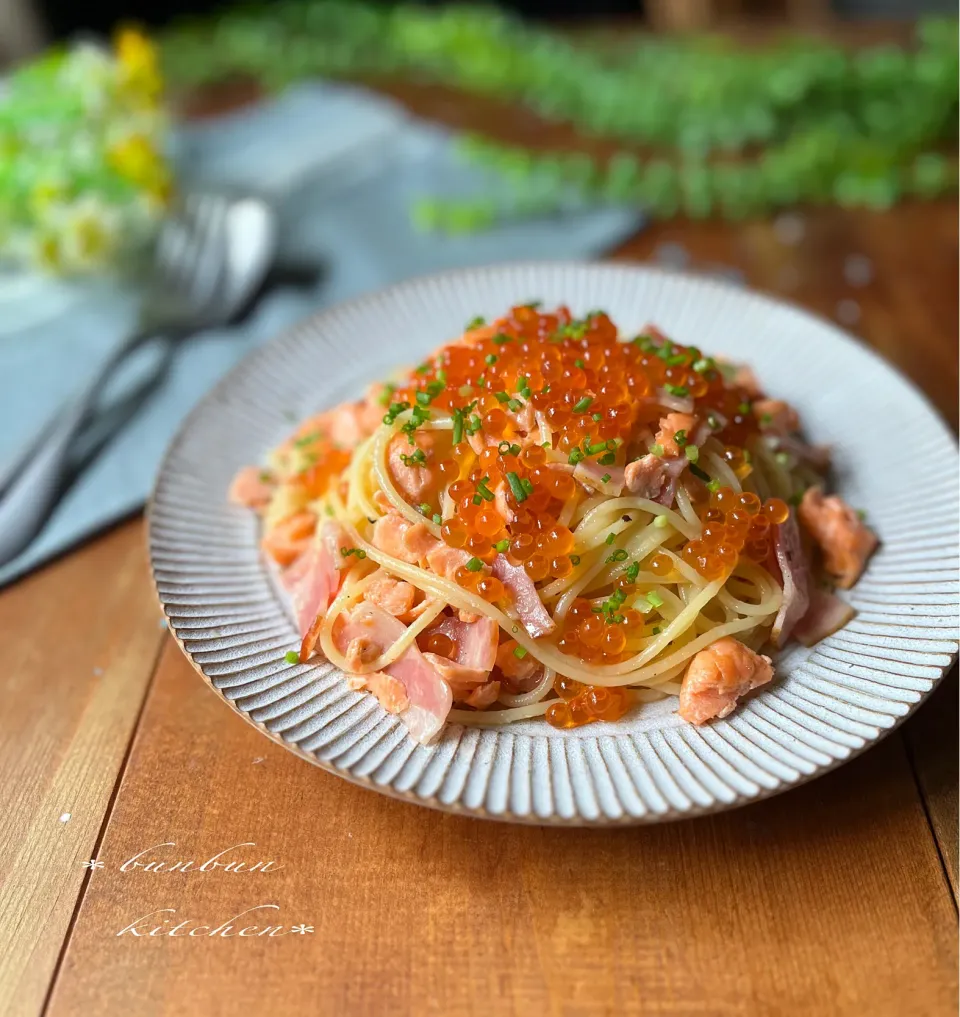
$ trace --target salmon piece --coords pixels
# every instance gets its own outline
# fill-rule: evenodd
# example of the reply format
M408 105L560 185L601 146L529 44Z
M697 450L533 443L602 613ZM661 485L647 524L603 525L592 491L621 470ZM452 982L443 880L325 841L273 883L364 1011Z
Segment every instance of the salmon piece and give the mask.
M382 672L375 672L366 676L366 686L387 712L400 715L409 708L410 702L403 683L397 679Z
M837 495L825 496L819 487L811 487L805 493L799 507L800 522L823 551L825 568L836 580L838 586L845 589L850 588L860 576L868 559L878 545L878 539L853 510Z
M280 522L263 537L260 545L281 567L290 565L307 550L316 527L317 519L313 513L302 512L291 516Z
M500 689L500 681L493 681L481 686L470 693L464 700L467 704L477 709L485 709L495 703L499 695Z
M757 654L732 637L724 637L697 653L689 663L681 685L678 714L686 721L698 725L712 719L726 717L733 711L739 698L748 692L771 681L773 670L770 658Z
M428 551L426 558L429 568L438 575L448 579L453 579L457 568L465 564L472 557L469 552L462 549L452 548L440 541L436 541L435 546Z
M271 472L253 466L248 466L240 470L234 478L229 489L228 498L233 503L259 511L265 508L272 498L276 485L276 481Z
M762 430L784 435L796 432L799 428L799 418L795 409L782 400L764 398L754 402L752 408Z
M393 437L388 446L388 470L395 485L411 504L420 504L425 500L428 494L436 489L437 474L427 465L407 465L401 457L414 455L417 449L422 450L428 463L432 458L432 451L437 439L430 431L416 431L414 435L414 445L410 444L406 435L398 434Z
M525 681L533 677L541 668L540 662L529 653L520 658L515 655L515 651L519 645L516 640L508 639L500 645L496 657L496 664L502 674L514 684Z
M627 489L641 497L656 501L667 507L672 506L679 478L689 463L685 456L669 458L661 457L648 453L637 460L627 464L624 470L624 478Z
M402 540L405 548L411 554L415 555L417 561L426 561L431 553L435 551L442 542L436 539L423 522L412 523L403 519L404 531Z
M671 412L659 420L659 429L655 437L655 441L662 446L664 457L676 457L683 454L682 447L678 445L675 439L675 434L679 431L684 431L687 445L693 443L694 433L698 423L698 418L692 414L676 412Z
M385 553L410 564L417 564L419 560L418 555L407 547L404 541L404 537L411 524L393 509L391 509L374 524L371 541L374 546Z
M404 581L398 580L386 575L377 575L364 590L364 599L375 604L394 617L400 618L412 611L417 591L413 585Z

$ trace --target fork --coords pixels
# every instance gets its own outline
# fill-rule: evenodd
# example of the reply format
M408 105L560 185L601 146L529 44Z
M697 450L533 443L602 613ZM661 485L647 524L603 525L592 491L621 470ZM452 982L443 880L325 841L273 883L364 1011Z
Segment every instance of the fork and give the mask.
M188 195L179 209L165 221L156 240L136 328L108 357L63 411L20 453L0 481L0 566L9 561L25 548L54 507L66 470L70 446L89 418L98 396L115 368L134 350L150 338L181 339L200 330L230 320L258 287L274 254L275 226L272 210L261 200L206 193Z

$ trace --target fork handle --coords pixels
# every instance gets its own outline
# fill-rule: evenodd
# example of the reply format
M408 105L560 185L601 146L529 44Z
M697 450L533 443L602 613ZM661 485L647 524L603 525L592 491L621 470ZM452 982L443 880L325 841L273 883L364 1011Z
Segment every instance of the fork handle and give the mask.
M58 497L65 470L67 454L76 436L87 420L98 395L117 366L144 341L157 335L156 331L137 331L112 350L92 377L66 407L47 423L36 438L17 456L7 473L7 482L0 481L0 567L24 550L48 516Z

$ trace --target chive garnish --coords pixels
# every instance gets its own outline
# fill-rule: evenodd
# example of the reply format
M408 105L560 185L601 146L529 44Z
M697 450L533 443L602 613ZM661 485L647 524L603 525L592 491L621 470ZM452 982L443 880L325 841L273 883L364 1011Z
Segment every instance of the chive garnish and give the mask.
M516 501L519 503L527 499L528 494L516 472L511 471L505 474L512 493Z
M471 557L466 563L466 567L469 571L474 572L479 571L482 567L483 563L478 557Z

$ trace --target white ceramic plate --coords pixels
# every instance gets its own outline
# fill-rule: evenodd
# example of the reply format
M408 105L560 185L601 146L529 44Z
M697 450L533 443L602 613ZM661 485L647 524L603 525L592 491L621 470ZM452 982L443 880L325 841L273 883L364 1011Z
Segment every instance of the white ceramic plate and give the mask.
M196 668L232 706L267 735L312 762L364 786L424 805L486 817L549 824L653 822L730 807L789 788L833 767L878 740L923 700L949 666L957 648L958 487L957 448L949 431L920 394L882 361L833 326L789 306L716 282L614 264L528 263L448 273L410 281L320 313L247 358L192 413L165 458L150 511L150 547L156 584L172 630ZM351 692L330 664L288 665L283 654L300 643L292 618L258 554L257 519L226 502L227 485L238 466L258 462L289 431L292 420L361 393L364 384L448 341L477 313L494 318L509 306L534 299L568 304L576 314L600 306L627 332L653 321L678 341L753 364L766 390L797 405L811 440L833 444L840 490L852 505L865 508L883 544L849 598L860 613L851 624L810 651L794 646L779 658L776 680L725 720L697 729L678 720L672 698L645 707L619 722L557 732L539 719L500 730L450 726L437 745L418 747L371 696Z

